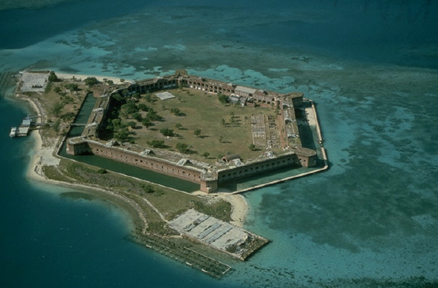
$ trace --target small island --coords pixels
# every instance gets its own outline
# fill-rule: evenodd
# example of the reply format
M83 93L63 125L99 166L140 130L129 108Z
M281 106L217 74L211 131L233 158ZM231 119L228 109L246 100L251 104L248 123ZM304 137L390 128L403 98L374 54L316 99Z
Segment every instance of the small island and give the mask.
M85 192L65 193L65 197L108 200L129 212L133 220L132 233L126 238L156 251L219 279L231 269L232 259L244 260L270 241L242 228L246 212L246 203L241 193L326 170L328 163L314 103L299 92L285 94L238 85L188 74L185 70L177 70L175 74L138 81L86 75L75 75L45 71L24 71L17 75L16 97L28 100L38 115L28 117L30 130L36 130L37 147L29 176L62 185L73 186ZM245 181L269 175L266 181L245 187L229 183ZM275 177L277 171L282 171L281 176ZM135 174L130 167L140 170ZM285 177L285 171L293 171Z

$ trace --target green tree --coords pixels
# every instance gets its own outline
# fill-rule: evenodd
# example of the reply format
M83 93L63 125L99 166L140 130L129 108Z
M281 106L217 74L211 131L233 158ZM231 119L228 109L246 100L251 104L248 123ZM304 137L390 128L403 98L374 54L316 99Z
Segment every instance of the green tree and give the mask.
M171 107L170 112L177 116L182 116L183 114L179 108L172 108Z
M159 121L163 118L162 117L158 115L158 113L151 108L150 108L147 114L147 118L148 118L152 121Z
M60 124L60 120L59 118L54 121L56 122L53 122L52 127L54 130L54 131L58 133L59 131Z
M136 92L132 94L132 97L138 100L142 98L141 97L140 93Z
M48 80L51 82L58 82L59 80L56 74L52 71L49 73Z
M210 153L209 152L205 152L201 155L206 159L209 157Z
M218 101L219 99L220 103L225 104L229 103L230 101L228 96L223 94L219 94L218 97Z
M65 88L71 91L78 91L79 89L78 85L75 83L67 83L69 84L65 84Z
M235 116L234 112L230 112L230 122L233 126L235 123Z
M139 122L141 122L143 120L142 115L138 112L136 112L132 114L132 118L138 121Z
M134 121L130 121L126 124L133 129L136 127L136 122Z
M256 146L254 144L250 144L249 147L249 148L251 151L255 151L256 150Z
M181 129L183 125L180 123L176 123L175 125L175 129L176 127L179 131Z
M150 92L147 92L145 96L145 100L150 103L151 102L153 102L152 96Z
M77 115L76 114L72 112L68 112L60 116L61 119L65 121L69 121L73 119L75 119L73 118Z
M161 130L160 128L160 133L165 136L172 137L174 136L174 131L171 129L166 128L162 128Z
M219 139L218 139L221 144L223 141L223 136L219 136Z
M63 108L64 108L64 105L60 102L56 102L52 108L51 111L56 117L59 117L60 113L61 113Z
M119 129L121 125L121 120L117 118L118 119L112 119L111 121L112 125L115 129Z
M159 140L153 140L151 141L147 141L147 144L154 148L163 148L165 147L164 142L165 141Z
M94 77L87 77L84 81L87 86L90 87L94 86L94 85L98 84L98 80Z
M201 129L197 129L194 131L194 135L198 137L199 137L201 133Z
M182 153L187 153L189 152L189 148L188 144L179 142L179 143L176 144L176 148Z
M129 131L125 128L121 128L123 129L119 129L114 135L115 139L120 142L125 142L129 140Z
M131 101L130 101L121 106L122 113L129 115L135 113L139 111L139 109L135 103Z
M149 109L147 105L143 103L140 103L138 106L138 108L142 111L148 111L148 109Z
M154 193L155 191L154 187L150 185L144 185L143 188L144 192L150 194L150 193Z
M130 91L128 89L124 89L122 92L122 93L124 96L125 97L130 95Z
M145 126L147 130L151 125L152 127L153 123L149 120L151 119L145 118L141 121L141 122L143 126Z
M118 93L114 93L113 95L112 93L112 97L116 100L120 102L121 102L125 99Z

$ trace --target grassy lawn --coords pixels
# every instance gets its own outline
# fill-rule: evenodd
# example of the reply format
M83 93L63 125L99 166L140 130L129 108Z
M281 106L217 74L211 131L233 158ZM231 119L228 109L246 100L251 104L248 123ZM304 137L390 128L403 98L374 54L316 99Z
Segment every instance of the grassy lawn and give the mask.
M170 220L187 209L194 208L200 212L204 213L225 221L229 221L231 213L231 205L227 202L223 200L210 201L206 198L197 196L151 184L115 173L110 172L102 173L98 172L100 168L81 163L74 162L67 160L61 160L60 164L57 169L50 167L43 167L47 177L55 180L71 182L73 179L81 183L88 184L108 189L113 192L117 192L133 200L141 206L147 217L150 228L159 230L155 232L162 232L167 229L163 227L164 223L155 211L148 206L141 198L147 199L159 211L163 214L166 220ZM149 186L153 189L144 189Z
M142 97L138 104L143 103L154 109L163 119L163 121L157 121L148 129L139 123L133 131L136 135L136 143L145 147L149 146L147 142L153 140L163 140L168 149L177 151L176 146L179 142L189 145L191 152L190 157L210 162L214 162L220 155L233 154L238 154L244 159L252 159L259 155L261 151L251 151L248 146L252 144L251 125L251 115L260 113L275 115L275 111L269 108L255 107L245 107L229 104L224 105L219 102L216 95L193 89L185 88L183 89L167 90L177 97L167 100L160 100L154 96L155 102L149 103ZM164 128L172 129L177 136L172 137L163 136L159 130ZM176 116L171 112L172 108L178 108L181 112L181 116ZM199 136L194 135L196 129L202 130ZM208 159L204 159L203 154L206 152L210 153ZM134 121L124 118L123 122ZM175 128L178 123L182 128ZM144 117L147 112L141 112Z
M38 100L47 114L46 122L53 125L51 128L47 127L43 127L41 132L43 136L47 138L56 137L57 132L62 132L60 130L63 124L72 122L76 116L86 95L88 94L89 88L82 82L71 80L63 80L56 82L49 82L44 93L42 94L34 92L25 92L29 97ZM67 89L73 85L77 85L76 91L74 91Z

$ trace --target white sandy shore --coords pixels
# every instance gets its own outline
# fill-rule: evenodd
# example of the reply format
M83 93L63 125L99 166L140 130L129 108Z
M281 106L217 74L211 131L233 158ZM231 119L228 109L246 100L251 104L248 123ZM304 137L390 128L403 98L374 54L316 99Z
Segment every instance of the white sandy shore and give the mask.
M57 142L53 139L43 144L42 139L38 131L34 131L31 135L35 141L34 153L33 153L31 161L28 168L27 175L28 178L41 182L81 189L81 190L85 189L98 190L113 197L120 198L119 196L112 192L94 187L89 187L85 185L66 183L47 179L42 171L42 167L46 165L49 166L55 166L59 164L60 159L54 156L54 153L57 148ZM218 197L230 203L232 207L231 219L230 223L237 226L242 227L248 210L248 206L243 195L236 195L225 193L218 193L211 195L206 195L201 192L204 197ZM139 215L141 219L147 227L147 219ZM132 207L136 210L140 207ZM124 201L127 199L118 199Z
M104 83L104 79L113 81L115 85L116 84L120 84L128 82L129 83L134 83L135 81L127 79L124 79L124 82L121 81L122 78L98 75L93 75L77 74L71 73L55 72L56 76L61 79L72 79L73 77L78 80L84 80L89 77L94 77L99 81Z
M59 164L60 159L54 156L54 152L56 151L58 142L56 139L50 139L43 143L41 136L36 130L31 135L35 141L32 158L28 167L27 174L27 178L36 181L49 184L67 187L83 191L92 191L96 195L101 195L102 198L117 202L120 206L128 207L129 210L132 210L132 215L142 223L144 234L148 226L147 220L140 206L133 201L117 193L100 188L87 186L82 184L75 184L48 179L44 174L42 170L42 166L55 166ZM131 220L135 222L135 218Z
M28 178L41 182L81 189L81 190L85 189L103 192L113 197L119 198L121 197L112 192L94 187L78 184L65 183L47 179L42 171L42 167L46 165L49 166L55 166L59 164L60 159L54 156L54 153L57 148L57 141L51 138L51 141L47 141L43 144L42 139L38 131L34 131L31 135L35 141L34 153L33 153L31 161L28 168L27 175ZM243 195L235 195L227 193L218 193L209 195L199 192L205 197L218 197L230 203L232 207L231 219L230 223L237 226L242 227L248 210L248 206ZM139 215L141 219L147 227L147 219ZM137 207L132 207L138 212ZM127 199L118 199L124 201Z
M243 226L248 210L248 205L245 199L242 195L225 193L218 193L217 196L222 199L230 203L232 207L231 221L230 222L235 225L241 227Z
M221 199L230 203L232 208L231 215L231 219L230 223L239 227L243 226L248 210L248 205L245 199L242 195L238 194L233 194L225 192L213 193L208 194L208 195L200 191L198 191L192 194L198 195L202 197L216 197Z
M92 191L104 198L110 198L114 201L118 202L121 206L128 207L128 209L135 212L133 215L143 223L143 232L145 232L148 225L147 220L140 206L132 200L113 192L97 187L92 187L85 185L79 183L75 184L48 179L42 171L42 166L57 166L60 162L60 158L56 157L55 154L60 143L57 138L45 138L44 143L38 129L30 134L35 142L31 159L26 174L28 179L31 179L43 183L67 187L84 191ZM44 122L45 112L38 100L32 99L28 97L23 97L38 114L38 121Z

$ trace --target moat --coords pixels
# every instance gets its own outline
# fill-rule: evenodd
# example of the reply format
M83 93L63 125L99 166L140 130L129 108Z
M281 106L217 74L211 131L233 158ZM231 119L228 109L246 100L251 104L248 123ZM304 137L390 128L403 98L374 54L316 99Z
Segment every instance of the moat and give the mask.
M51 124L38 130L44 141L62 135L57 145L58 165L45 165L42 157L34 171L46 178L70 185L84 185L99 195L127 209L133 216L135 227L129 239L215 277L221 277L231 269L223 255L244 260L270 241L234 225L231 216L235 208L222 197L317 173L328 168L327 159L314 103L297 92L282 94L190 75L182 70L172 75L146 80L115 84L111 81L97 81L93 76L86 79L58 79L54 72L23 72L24 77L45 85L35 84L26 92L24 82L19 83L16 94L34 104L41 120ZM56 102L58 96L63 102Z
M120 88L107 85L94 86L94 94L98 99L81 136L67 139L67 154L80 155L92 154L199 184L201 191L209 193L217 191L218 187L253 176L266 174L276 170L302 167L310 168L327 165L323 142L313 102L304 98L302 93L283 94L250 88L189 75L179 70L175 75L140 81ZM305 147L300 134L308 133L304 139ZM159 93L163 88L167 91Z

